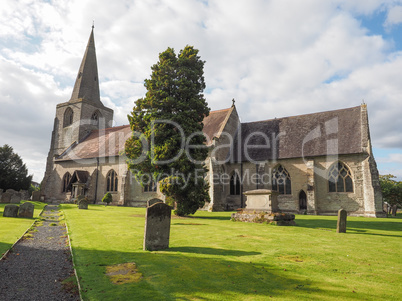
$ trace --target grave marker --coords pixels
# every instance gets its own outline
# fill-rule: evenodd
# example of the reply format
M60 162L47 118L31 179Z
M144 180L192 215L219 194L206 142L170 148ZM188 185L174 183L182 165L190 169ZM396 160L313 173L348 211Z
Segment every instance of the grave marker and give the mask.
M335 231L338 233L346 233L346 227L347 215L347 211L343 209L339 209L341 210L338 210L337 230Z
M147 208L146 212L145 223L144 240L143 249L151 251L166 249L169 247L170 224L171 222L171 212L172 208L164 203L156 203Z

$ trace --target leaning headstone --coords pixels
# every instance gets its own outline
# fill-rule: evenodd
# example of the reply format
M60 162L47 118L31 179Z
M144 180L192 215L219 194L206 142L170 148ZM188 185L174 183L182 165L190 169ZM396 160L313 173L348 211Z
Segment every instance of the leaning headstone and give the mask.
M39 191L33 191L32 194L32 201L35 202L40 202L41 192Z
M397 212L397 205L393 205L392 208L392 216L396 216Z
M19 208L18 213L18 217L27 218L33 218L34 210L34 206L33 204L29 202L24 202Z
M4 206L3 217L18 217L18 214L19 206L12 204Z
M11 194L8 192L4 192L2 195L1 199L1 203L10 203L12 194Z
M347 215L347 211L343 209L340 209L338 212L337 228L336 232L339 233L346 233L346 227Z
M170 224L171 220L171 212L172 208L164 203L156 203L147 208L145 220L144 242L143 247L144 250L154 251L156 250L167 249L169 246Z
M10 203L14 204L18 204L20 203L22 199L20 193L17 192L15 193L11 196Z
M163 201L159 199L155 198L152 199L147 201L147 207L149 207L157 203L163 203Z

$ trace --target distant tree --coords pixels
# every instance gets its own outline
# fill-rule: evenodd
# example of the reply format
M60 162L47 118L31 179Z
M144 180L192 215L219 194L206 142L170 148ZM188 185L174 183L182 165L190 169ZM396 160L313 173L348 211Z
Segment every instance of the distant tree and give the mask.
M393 175L390 174L386 175L380 175L380 183L382 191L383 199L392 206L395 205L402 206L402 182L394 180L396 177Z
M22 189L27 191L30 187L32 178L32 175L28 176L28 171L20 156L13 152L13 148L6 144L2 147L0 147L0 188L5 189L3 190L12 189L18 191Z
M106 206L113 201L113 198L111 193L109 192L107 192L104 196L102 200L102 202L106 203L105 207Z
M134 135L126 141L125 151L128 158L128 165L138 181L144 186L152 181L159 182L160 191L165 194L168 199L177 204L176 214L181 215L192 214L209 199L208 184L204 179L207 168L203 165L209 151L204 146L206 139L202 133L204 117L209 115L209 109L203 94L205 87L203 72L204 63L198 55L198 51L191 46L186 46L177 57L172 47L161 53L158 62L151 67L152 71L151 78L145 80L146 96L136 101L132 113L128 117Z

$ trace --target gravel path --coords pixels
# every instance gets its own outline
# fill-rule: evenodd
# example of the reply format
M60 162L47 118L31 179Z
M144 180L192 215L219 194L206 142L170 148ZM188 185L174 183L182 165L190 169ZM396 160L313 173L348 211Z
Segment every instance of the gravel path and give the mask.
M77 287L70 281L70 285L63 285L62 281L74 275L69 247L64 224L59 225L59 211L57 205L47 205L42 215L43 220L43 225L36 226L37 231L29 232L33 234L33 238L25 238L15 245L12 251L8 254L6 258L0 261L0 300L76 300L80 300Z

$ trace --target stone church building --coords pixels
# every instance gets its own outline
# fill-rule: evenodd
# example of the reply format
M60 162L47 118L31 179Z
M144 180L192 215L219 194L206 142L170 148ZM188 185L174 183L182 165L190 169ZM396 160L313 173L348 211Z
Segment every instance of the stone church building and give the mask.
M206 137L209 156L205 162L209 171L207 177L209 181L211 202L206 204L205 209L217 211L244 208L246 199L243 192L256 189L270 189L278 193L278 207L282 212L333 215L341 208L346 209L350 215L376 217L384 217L377 167L372 152L366 105L325 112L246 123L241 123L234 102L230 108L211 112L203 121L203 132ZM154 198L164 198L157 184L152 182L142 187L128 170L124 153L124 142L133 134L129 125L112 127L113 110L104 106L100 99L99 82L93 30L92 30L70 100L57 105L46 169L41 191L47 201L69 202L79 195L84 195L93 202L99 202L107 191L113 193L113 205L136 206L145 206L147 200Z

